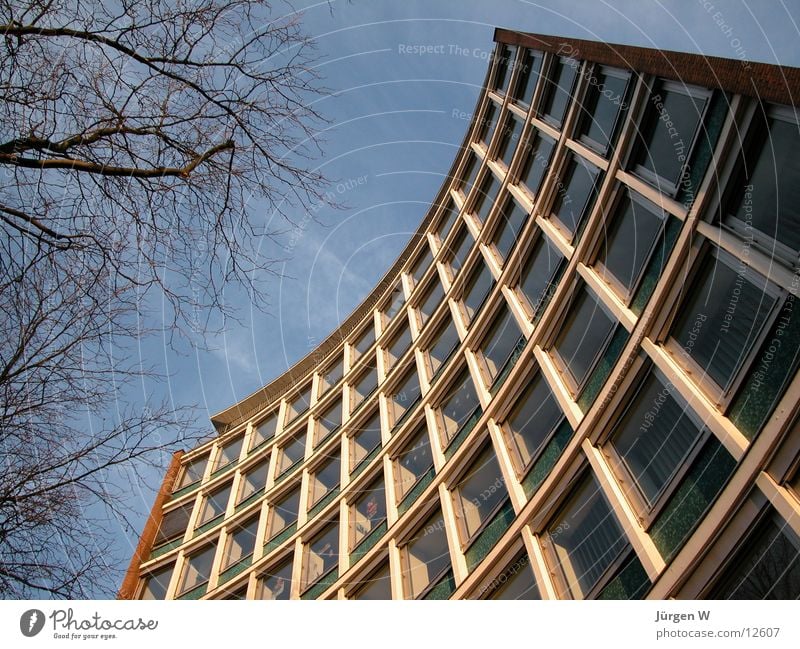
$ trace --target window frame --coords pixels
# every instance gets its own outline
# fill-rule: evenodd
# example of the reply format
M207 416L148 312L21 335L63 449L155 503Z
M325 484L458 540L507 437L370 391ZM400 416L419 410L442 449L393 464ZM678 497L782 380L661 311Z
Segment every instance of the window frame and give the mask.
M289 441L277 447L277 451L280 455L277 459L275 471L275 478L277 479L287 474L293 470L303 462L305 458L305 448L307 444L306 433L305 427L301 429L289 437ZM282 462L282 458L286 457L286 448L301 440L301 437L303 442L303 454L299 459L292 462L284 468L281 468Z
M577 239L586 225L597 202L604 179L604 170L574 151L568 151L564 157L561 166L555 178L554 192L547 208L547 217L559 233L570 245L574 247ZM576 223L575 231L571 233L568 226L555 211L556 203L562 193L566 195L567 186L564 182L564 178L569 168L573 162L576 166L582 166L587 170L594 169L592 189L586 197L580 209L580 215ZM616 196L611 201L612 209L615 204ZM574 176L574 170L570 179ZM564 205L563 201L560 205Z
M216 484L205 493L203 495L198 515L194 529L195 531L200 528L220 521L225 518L231 498L233 495L233 483L232 479L228 479L222 484ZM212 497L226 490L228 491L228 496L225 502L224 506L220 512L208 518L205 517Z
M187 489L192 486L201 484L205 476L210 459L210 453L204 453L182 464L174 486L172 491L175 492L183 489ZM202 473L201 471L199 477L188 483L183 483L189 473L189 468L193 466L204 463Z
M405 443L391 460L393 467L393 479L397 504L401 503L413 490L433 467L435 471L435 465L433 457L432 444L426 419L424 417L418 421L416 426L412 427L414 432L409 435ZM422 438L426 438L429 451L430 461L428 468L421 472L419 476L416 476L414 481L404 492L402 488L403 482L401 478L403 469L402 464L402 458L406 456L416 448L419 444L413 444L416 440Z
M230 530L226 530L224 547L223 549L222 560L220 564L220 573L254 555L257 544L258 534L258 529L260 514L256 514L245 520L232 526ZM235 560L230 560L229 557L234 535L238 532L244 531L247 527L255 522L256 526L253 536L253 547L249 553L243 555Z
M216 553L218 549L219 539L215 538L209 542L208 540L190 551L186 551L178 581L178 585L174 597L178 598L185 594L209 584L214 568L214 561ZM195 558L208 551L213 551L209 568L209 576L204 580L187 587L186 582L188 576L188 572L192 559Z
M352 475L366 460L375 449L383 446L383 434L382 423L380 413L380 409L377 405L374 411L370 414L361 419L359 423L354 425L348 435L348 457L347 461L348 475ZM355 438L361 433L368 430L376 430L363 427L374 421L377 416L378 423L378 445L368 450L361 459L355 461Z
M513 401L509 400L511 405L500 421L499 427L502 433L506 446L509 450L518 480L524 479L542 455L549 443L566 419L566 415L563 411L546 377L537 364L536 369L524 383ZM553 399L561 412L561 417L543 437L542 442L527 462L523 460L516 437L517 433L511 427L510 420L517 407L522 405L522 399L531 384L538 380L543 381Z
M789 292L779 287L752 267L747 266L748 270L764 280L764 293L774 298L774 302L750 349L739 365L729 387L719 386L693 358L684 351L683 347L671 334L682 307L698 288L697 279L709 257L714 257L717 263L722 263L738 275L737 267L741 261L725 250L708 241L704 241L696 257L692 260L689 275L682 285L690 288L687 292L681 293L671 312L660 337L662 345L681 370L691 377L691 381L723 414L731 405L779 315Z
M585 127L585 119L593 120L594 115L582 111L576 123L574 131L576 140L604 158L607 158L614 145L624 119L624 114L629 106L628 101L633 84L632 82L633 76L630 71L604 64L594 63L588 72L588 76L596 78L598 72L604 76L624 80L625 86L619 99L620 103L608 136L608 142L605 146L581 132ZM599 85L590 83L586 86L581 103L581 107L585 104L588 92L597 91ZM622 103L626 104L626 109L622 109Z
M563 128L565 120L569 113L570 104L575 101L575 93L581 73L582 61L574 57L553 53L551 57L545 74L539 76L544 76L546 80L535 113L536 117L549 126L559 131ZM557 119L545 111L545 106L560 88L554 81L553 76L559 65L570 67L575 71L570 87L567 91L568 99L561 118Z
M642 116L637 126L637 135L635 144L632 148L631 164L626 165L630 172L670 198L674 198L679 192L682 177L686 167L690 164L698 139L698 134L703 131L709 108L713 95L713 90L694 85L668 79L661 77L657 77L650 86L646 101L647 110L643 111ZM643 132L659 122L659 115L651 97L660 91L676 93L695 100L702 99L704 103L702 113L700 114L683 162L678 174L678 180L674 184L670 181L647 169L643 165L633 161L641 156L642 149L649 152L650 146L643 140Z
M459 541L462 552L466 552L474 543L510 498L510 493L504 479L501 467L496 452L490 439L488 439L477 450L463 469L452 480L452 485L448 490L453 506L455 523L458 530ZM503 481L503 486L506 492L505 497L500 499L488 512L477 528L470 535L466 521L467 517L461 493L461 488L465 479L475 465L487 451L491 451L498 469L500 477Z
M534 237L525 251L519 262L519 271L513 274L514 283L510 287L530 322L539 314L542 307L542 303L546 300L548 295L552 297L560 283L553 281L563 264L568 263L561 251L540 228L536 228ZM561 260L555 266L547 281L547 285L537 305L530 304L530 300L523 289L523 279L529 271L535 255L548 248L552 251L543 254L557 253Z
M641 267L637 273L629 290L606 266L600 257L604 249L607 234L611 228L607 227L601 229L591 256L593 260L592 266L599 279L611 289L627 307L633 302L655 252L665 234L665 230L671 216L669 212L664 209L660 209L656 205L627 186L620 184L616 189L611 205L611 226L615 225L616 219L621 217L620 208L626 197L632 203L648 212L660 221L656 235L649 247Z
M627 467L626 463L614 446L613 440L621 430L620 426L622 422L635 405L644 388L646 381L652 374L665 389L670 382L664 373L655 365L647 361L636 373L635 387L622 406L615 412L607 431L601 438L603 442L600 447L621 487L624 495L632 507L645 531L649 530L683 481L697 457L713 434L703 423L702 419L676 389L668 393L683 407L683 411L697 428L697 436L685 453L681 461L671 474L651 505L643 495L635 477Z
M273 410L259 418L258 422L253 424L253 432L251 435L247 452L250 453L266 444L275 438L278 430L279 416L279 410ZM260 426L267 422L271 418L274 422L274 429L270 435L257 442L256 432Z
M342 466L341 449L339 449L337 458L332 454L326 456L324 459L309 470L309 474L307 504L306 511L309 511L326 497L326 496L337 488L341 488L341 474ZM317 484L325 485L318 479L319 472L324 469L334 462L338 462L338 475L336 483L331 487L326 489L322 494L315 498L315 493Z
M302 484L298 482L292 486L282 491L278 496L271 496L268 500L268 510L265 528L264 542L265 544L272 540L282 533L292 525L297 523L299 519L300 507L300 503L302 496ZM297 493L297 511L292 522L286 524L277 531L273 531L275 524L275 510Z
M264 494L269 478L269 470L270 458L267 456L242 469L235 502L236 507L254 495L260 492ZM254 473L264 466L264 485L245 496L243 496L244 489L247 484L247 476Z
M414 596L410 578L412 571L410 560L409 546L420 537L419 533L427 527L429 522L436 517L436 509L434 506L434 511L422 520L421 524L415 527L410 539L406 539L399 547L400 552L401 566L402 589L404 599L409 598L415 600L422 600L435 587L446 573L453 569L452 562L448 546L448 558L447 565L437 573L430 577L427 586ZM445 544L448 544L447 531L444 525L444 513L441 509L441 505L439 503L438 510L441 515L442 526L441 531L445 536Z
M562 381L572 396L573 401L577 401L590 379L593 372L617 330L622 325L619 320L605 304L601 297L596 295L589 285L577 278L573 284L571 293L564 312L564 321L562 325L556 332L547 348L546 352L553 363ZM612 322L612 326L604 338L602 343L594 353L590 362L585 376L578 383L573 376L568 364L562 357L556 346L562 332L576 323L573 319L570 323L569 318L582 290L588 295Z
M480 395L467 363L464 363L463 367L453 372L454 375L435 400L434 412L436 424L441 434L441 450L446 450L467 422L482 405L480 401ZM448 432L443 407L458 395L458 392L468 379L475 394L476 405L465 415L464 421L460 423L451 436ZM462 375L467 376L464 381L458 382Z
M570 482L569 486L565 491L566 496L560 504L548 518L541 535L542 540L540 544L553 584L560 599L575 601L587 601L596 599L598 595L613 578L619 569L632 554L634 550L622 524L617 518L611 506L591 470L587 468L577 474ZM596 583L582 595L581 600L577 600L574 593L569 589L569 578L565 573L561 560L551 539L553 535L550 530L555 527L556 531L563 524L568 511L576 502L581 493L576 493L587 479L598 487L597 492L607 507L615 523L622 533L621 539L625 540L625 545L616 557L611 561L598 578ZM560 521L557 526L555 521Z
M476 360L485 386L489 390L508 363L509 359L514 355L516 346L521 338L528 339L520 328L510 308L503 301L492 316L491 321L486 324L483 334L475 343L475 347L471 350ZM512 322L518 333L510 350L497 366L497 372L493 374L483 347L494 338L493 334L498 334L499 338L507 335L506 329L493 331L496 326L500 326L501 322L500 318L507 318L506 326ZM494 344L498 344L495 339Z
M382 468L364 487L352 492L355 497L352 501L347 503L349 520L348 531L348 547L350 553L354 552L357 548L361 546L372 533L386 521L388 525L388 516L387 485ZM384 512L383 518L378 520L369 531L365 532L361 538L356 541L356 526L354 523L358 509L357 509L362 499L381 492L383 492ZM382 489L372 489L372 487L380 482Z
M765 111L758 106L748 127L739 158L727 182L719 217L717 221L722 228L733 233L745 241L751 239L758 249L771 257L776 257L794 270L800 263L800 251L794 250L782 242L771 237L754 226L747 228L733 213L734 201L744 180L746 167L754 168L761 156L754 157L764 138L770 137L768 120L775 120L783 122L800 129L800 124L790 106L768 103ZM762 116L765 123L761 122ZM763 110L763 115L759 114Z
M340 565L341 550L338 539L340 530L340 524L338 520L336 521L328 521L319 528L313 535L309 535L309 540L302 543L300 581L300 594L301 596L310 590L328 575L333 572L338 570ZM313 582L308 582L308 571L310 567L309 559L312 551L311 544L335 528L336 533L335 535L337 548L336 559L335 563L323 571L315 577Z

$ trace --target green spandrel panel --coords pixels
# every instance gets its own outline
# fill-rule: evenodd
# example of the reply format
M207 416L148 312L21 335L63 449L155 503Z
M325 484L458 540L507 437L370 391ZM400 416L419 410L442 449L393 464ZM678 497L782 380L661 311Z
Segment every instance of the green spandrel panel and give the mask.
M507 499L501 508L474 541L465 554L468 569L470 572L482 561L495 545L511 524L516 516L510 499Z
M170 542L152 550L150 554L150 559L153 559L162 556L168 552L176 548L181 545L183 541L183 536Z
M205 583L177 597L177 599L182 600L195 600L199 599L205 595L209 584Z
M530 498L552 469L568 443L572 437L574 432L566 418L560 425L556 432L548 443L540 456L533 465L526 476L521 482L527 498Z
M788 383L797 369L800 355L800 307L795 296L789 294L773 327L753 365L749 375L736 397L729 412L729 418L749 440L754 439L763 426L782 396Z
M585 386L578 399L578 404L582 411L586 411L594 402L611 372L629 338L629 334L625 328L619 325L597 364L593 370Z
M301 599L306 600L316 599L318 597L328 589L338 578L338 568L332 570L301 595Z
M445 600L449 598L455 590L456 586L454 577L452 572L448 571L439 581L422 599L429 600Z
M245 557L226 569L219 575L218 584L222 584L228 581L248 568L252 562L252 555Z
M630 307L636 315L641 315L655 288L680 232L682 225L681 221L674 216L669 215L662 235L659 239L656 249L648 264L639 286Z
M186 494L199 489L201 482L199 481L192 484L186 486L172 493L170 497L170 501L174 500Z
M472 431L483 413L482 409L479 405L450 442L445 451L445 457L449 460Z
M736 461L713 435L706 443L680 485L673 494L663 511L659 514L650 530L650 535L657 548L666 561L671 560L700 521L726 483L736 467Z
M384 521L365 537L357 547L350 553L350 564L351 566L361 559L385 534L388 528L387 522Z
M602 589L597 598L601 600L641 600L651 587L651 582L644 568L634 552L631 557L627 560L614 578Z
M274 537L266 542L264 546L264 554L265 556L277 548L287 539L295 533L297 529L297 523L295 522L290 525L279 533Z
M235 512L239 512L245 508L249 505L258 500L264 493L263 489L251 494L251 495L243 501L239 503L235 506Z
M223 522L224 518L223 514L218 516L199 527L194 530L193 537L196 537L205 532L219 525Z
M340 493L340 487L337 486L320 499L308 512L308 518L310 519L315 516Z
M398 506L398 513L401 514L405 513L425 489L433 481L435 474L435 470L432 466L417 482L414 486L405 496Z
M360 474L372 461L379 454L382 446L378 445L355 467L351 473L351 477L354 477Z

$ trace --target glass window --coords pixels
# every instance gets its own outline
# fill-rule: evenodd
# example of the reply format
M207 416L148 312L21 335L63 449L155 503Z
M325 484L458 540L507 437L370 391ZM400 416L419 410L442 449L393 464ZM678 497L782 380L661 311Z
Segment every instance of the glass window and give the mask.
M440 369L460 343L460 339L457 330L453 321L448 317L446 323L441 325L438 331L427 350L428 369L431 377Z
M580 140L600 153L605 155L617 132L622 116L627 109L626 92L630 76L629 73L604 66L597 66L589 77L589 83L582 103L577 134Z
M358 466L373 450L381 445L381 435L380 414L376 411L374 415L367 420L364 424L360 426L354 435L350 438L350 469L352 473Z
M186 530L188 526L193 507L193 502L171 510L163 514L153 545L154 547L158 547L176 540L183 539Z
M522 229L529 216L527 212L518 205L515 200L509 197L499 215L499 222L493 235L492 242L499 257L500 261L505 260L515 245Z
M332 524L314 537L311 541L304 545L302 575L303 590L305 591L326 575L337 568L339 551L339 524Z
M472 271L465 284L462 297L462 302L469 320L473 320L491 291L495 282L493 275L487 266L480 260Z
M398 503L405 497L422 477L434 466L430 446L430 441L427 428L423 421L413 437L394 461Z
M268 540L272 539L278 534L296 522L298 518L300 495L300 487L297 486L276 501L274 505L270 508L269 516L270 516L266 535Z
M439 408L442 428L448 441L452 439L480 405L476 390L468 370L464 368L450 387Z
M570 58L560 57L552 67L548 76L545 80L544 92L540 112L544 120L557 126L561 125L566 114L575 80L580 63Z
M660 237L666 217L663 211L634 193L626 191L620 197L615 209L615 214L601 241L597 260L602 264L601 275L617 287L625 296L633 293L638 285L638 281L646 266Z
M479 121L478 131L476 140L484 143L487 148L490 144L498 119L499 107L490 99L483 115Z
M257 599L264 600L290 600L292 577L292 560L291 558L278 565L275 569L264 573L259 580L257 591Z
M526 472L564 418L562 411L542 374L537 374L527 386L508 416L504 428L510 437L514 460L520 475Z
M502 135L495 154L495 158L501 160L507 168L510 167L513 156L522 135L523 125L523 121L519 119L510 113L502 131Z
M202 507L201 514L198 519L197 525L198 527L222 516L225 514L232 489L232 483L228 482L226 485L210 493L204 500Z
M685 403L674 395L675 387L654 370L645 377L632 401L612 433L610 442L620 462L632 478L638 500L643 500L648 509L653 507L681 468L688 464L687 458L701 438L702 428ZM624 480L623 487L629 485L630 481Z
M421 324L424 325L433 314L438 307L444 300L444 290L438 277L434 276L426 288L418 308Z
M531 197L535 198L539 191L543 180L548 170L555 145L555 141L550 137L539 132L535 128L531 128L530 140L525 145L525 156L519 177L519 182L524 185Z
M334 403L326 409L322 415L316 420L316 433L315 446L324 441L340 427L342 423L342 399L336 399Z
M497 198L500 187L500 182L491 172L487 172L481 184L480 189L477 195L473 212L481 222L485 222Z
M454 277L462 267L472 247L473 241L466 227L462 224L450 245L445 257L453 272Z
M395 426L406 413L418 402L421 397L421 391L418 374L415 368L411 368L389 396L392 421Z
M551 547L562 579L565 594L576 599L586 599L600 583L628 547L627 539L593 476L588 476L575 491L574 495L548 528L545 539L547 546Z
M461 182L459 188L466 197L471 190L477 176L478 171L480 167L480 162L474 153L470 153L468 159L461 177Z
M557 185L552 212L566 238L571 242L579 231L584 221L590 213L599 189L601 176L600 170L586 161L578 155L572 154Z
M388 561L384 565L365 579L361 580L362 586L355 592L349 596L349 599L358 600L392 600L390 570Z
M476 537L486 523L509 496L494 450L490 443L474 461L466 473L458 482L453 490L457 523L459 524L462 544L467 545Z
M632 161L636 172L668 194L676 191L705 110L709 95L705 90L690 87L678 82L662 81L657 83L649 98L645 115L638 133L639 141Z
M575 394L579 391L594 367L596 361L605 349L616 326L616 320L606 313L600 302L584 285L582 288L576 289L577 295L572 304L565 322L553 346L562 364L562 373Z
M254 517L227 535L227 548L222 568L223 570L228 567L252 555L254 551L259 521L258 517Z
M152 572L145 577L145 584L140 598L143 600L164 600L166 595L174 567L174 564L171 564Z
M418 285L425 273L433 264L433 257L431 249L427 244L423 244L423 251L418 256L410 270L410 274L413 281L414 286Z
M523 56L515 91L514 96L518 103L526 107L530 106L540 74L543 58L542 53L530 50L526 50Z
M776 514L764 519L746 541L740 545L739 552L709 595L709 599L762 600L798 600L800 596L800 540L791 527Z
M401 284L397 284L392 290L392 291L386 306L383 311L387 321L390 321L401 309L405 302L405 298L402 286Z
M265 489L269 467L269 460L265 460L256 464L247 470L242 477L239 497L237 502L242 502L254 494L261 492Z
M184 593L194 589L208 582L210 577L211 571L216 550L216 541L189 556L184 566L183 573L179 589L179 593Z
M357 498L351 507L351 548L355 549L368 535L385 521L387 517L386 510L386 498L384 481L382 475L358 494Z
M373 325L369 324L366 328L355 341L353 345L353 362L359 358L371 348L375 341L375 333Z
M677 317L670 334L675 344L671 346L682 360L692 362L702 370L698 375L709 378L724 392L731 388L736 376L759 337L777 303L777 296L764 278L722 252L705 254L688 295L679 308Z
M495 69L492 88L496 92L501 95L506 93L512 72L515 66L516 52L516 47L507 45L499 45L494 54L495 65Z
M287 410L287 422L290 422L308 410L310 406L312 386L309 383L292 399Z
M355 410L358 406L376 390L378 383L377 369L372 358L366 363L366 369L356 378L352 393L351 412Z
M229 465L238 461L242 449L244 437L240 435L238 438L226 444L220 448L215 469L217 471Z
M387 373L406 352L411 345L412 340L410 328L407 321L406 321L388 344L386 350L385 357L385 365Z
M279 476L285 473L304 459L305 451L305 434L296 437L278 451L278 470L277 475Z
M527 554L523 552L514 559L503 572L488 585L486 599L501 600L539 600L540 596L533 571Z
M451 566L449 551L442 513L438 508L435 513L420 527L409 542L401 548L401 558L403 569L403 576L404 592L407 598L419 598L449 570Z
M458 217L458 213L452 199L449 199L445 208L436 227L436 233L440 244L444 241L450 232Z
M321 387L320 392L324 393L330 388L334 386L342 379L344 371L344 362L342 357L339 357L336 361L328 366L320 375L321 381Z
M259 446L274 437L276 433L278 420L277 413L273 412L257 424L254 426L250 444L250 448L251 450Z
M800 147L800 133L791 108L785 109L773 107L766 112L759 110L755 117L751 139L744 151L738 176L732 183L734 190L724 222L739 232L747 239L753 238L771 254L780 256L796 264L800 242L800 163L796 154Z
M311 476L311 490L309 502L309 509L315 505L340 484L341 460L339 451L329 458L314 471Z
M483 368L487 375L489 384L496 378L505 365L520 338L521 333L510 311L504 306L496 316L493 323L481 341L479 349L483 363Z
M532 317L538 315L542 306L547 302L555 289L557 284L555 277L565 259L558 250L550 244L546 237L542 235L537 240L523 268L517 288L517 292L527 303L530 308Z
M200 481L203 477L208 460L208 455L204 455L190 461L183 466L180 478L175 489L178 490L187 487Z

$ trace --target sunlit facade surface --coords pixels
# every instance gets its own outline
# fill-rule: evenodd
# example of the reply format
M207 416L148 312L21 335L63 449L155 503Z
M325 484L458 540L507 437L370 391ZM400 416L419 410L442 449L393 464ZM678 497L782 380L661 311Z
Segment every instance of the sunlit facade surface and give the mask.
M799 96L797 69L497 30L495 52L469 130L444 185L405 251L368 298L316 351L262 389L212 419L219 436L174 458L119 597L150 599L471 599L798 598L800 594L799 396L800 308L795 309L800 241L800 134L791 96Z

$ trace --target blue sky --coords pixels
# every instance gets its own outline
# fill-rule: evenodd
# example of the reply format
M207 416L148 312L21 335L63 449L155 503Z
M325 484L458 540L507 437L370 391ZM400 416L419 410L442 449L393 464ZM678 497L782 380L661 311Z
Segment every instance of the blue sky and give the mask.
M223 335L208 341L214 350L177 355L159 340L144 341L142 351L144 365L156 364L172 376L165 388L175 404L198 403L201 422L272 380L324 339L361 301L396 258L419 223L443 181L470 121L463 114L473 110L486 70L495 26L550 34L800 66L799 40L800 2L720 0L625 1L575 0L536 3L520 0L396 1L376 0L329 1L320 3L300 2L305 30L313 37L319 58L318 69L331 93L315 106L331 121L323 136L324 155L316 162L333 182L331 189L348 208L340 211L319 210L316 221L287 236L292 255L281 268L286 277L262 279L271 299L270 313L253 312L245 296L232 292L226 297L241 309L241 322L227 324ZM146 476L135 492L142 519L149 509L161 475ZM127 561L136 538L132 535L121 541L120 555ZM407 53L413 45L443 46L424 56ZM264 254L287 255L264 242ZM294 220L304 221L304 214L297 212Z

